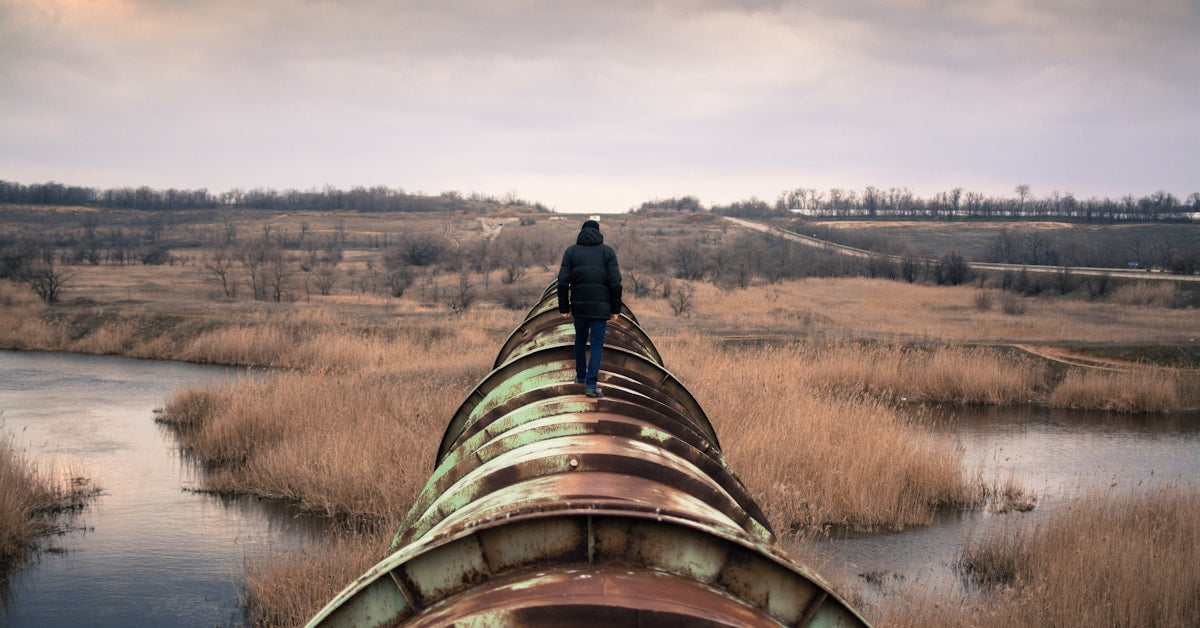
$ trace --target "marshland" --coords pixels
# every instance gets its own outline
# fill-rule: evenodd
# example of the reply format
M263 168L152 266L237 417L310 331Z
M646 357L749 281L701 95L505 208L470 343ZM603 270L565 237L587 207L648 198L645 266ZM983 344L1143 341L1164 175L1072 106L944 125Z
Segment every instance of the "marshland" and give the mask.
M1148 252L1152 240L1177 253L1197 250L1200 225L1114 225L1085 229L1049 222L890 223L821 221L805 231L922 261L911 278L885 259L853 259L739 229L712 212L653 209L601 218L605 237L621 257L626 299L671 370L696 396L720 435L726 457L798 558L813 565L882 625L1135 624L1186 625L1200 621L1200 497L1200 283L1049 272L967 273L947 282L956 254L983 257L989 246L1038 240L1041 252L1109 248L1128 229ZM230 576L243 586L246 620L267 625L299 624L382 555L407 508L428 477L444 426L466 394L488 372L497 350L549 282L581 219L522 205L455 200L430 212L211 210L148 211L74 206L5 206L0 224L5 255L51 274L54 295L14 273L0 284L0 347L27 352L66 352L252 368L254 373L176 387L162 396L157 420L182 463L196 468L194 492L226 498L260 498L328 523L312 544L248 549ZM859 566L871 543L943 528L953 519L949 555L924 579L897 566ZM1070 440L1038 441L1052 451L1028 456L1016 443L1050 422L1048 433L1112 440L1111 459L1058 472L1049 468ZM2 472L29 479L24 493L64 495L14 435L6 435ZM26 500L35 506L10 510L42 527L48 498L13 495L0 501ZM24 557L38 548L36 529L13 543ZM76 483L100 472L85 465L65 473Z

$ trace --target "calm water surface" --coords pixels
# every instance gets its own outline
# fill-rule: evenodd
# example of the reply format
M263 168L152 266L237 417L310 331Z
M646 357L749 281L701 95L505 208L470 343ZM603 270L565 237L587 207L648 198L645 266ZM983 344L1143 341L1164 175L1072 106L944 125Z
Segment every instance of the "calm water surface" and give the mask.
M13 434L35 461L77 465L104 490L83 512L73 518L70 531L48 541L58 552L42 552L31 567L16 572L4 597L0 626L209 626L241 623L242 611L238 595L245 556L273 548L294 547L319 537L321 527L274 505L250 499L227 500L188 491L199 485L195 468L178 454L169 431L153 422L153 413L175 389L193 383L233 380L247 374L237 369L105 356L0 351L0 407L4 433Z
M1025 407L985 408L953 407L935 411L945 420L939 431L962 444L967 469L983 467L985 478L1002 482L1010 476L1037 496L1037 508L1027 513L995 514L986 510L942 514L932 525L896 533L848 536L821 543L817 549L825 555L833 568L848 580L870 572L883 578L864 587L867 601L879 604L889 591L916 584L954 591L963 591L955 564L965 538L985 533L990 527L1030 518L1043 517L1061 507L1067 499L1097 491L1118 495L1165 483L1190 486L1192 490L1200 490L1200 414L1160 415L1084 412Z

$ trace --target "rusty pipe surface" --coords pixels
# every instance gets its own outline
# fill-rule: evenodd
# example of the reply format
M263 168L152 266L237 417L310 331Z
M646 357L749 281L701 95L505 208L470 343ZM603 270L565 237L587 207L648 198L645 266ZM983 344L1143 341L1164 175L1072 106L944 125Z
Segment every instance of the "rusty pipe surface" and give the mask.
M815 573L781 551L763 513L725 461L711 423L690 392L666 370L655 347L627 307L608 327L600 379L606 397L588 398L574 381L573 324L557 313L556 288L553 282L502 346L491 372L473 389L450 420L441 442L434 471L398 530L387 557L347 587L311 620L309 626L413 626L541 624L612 625L861 626L867 622Z

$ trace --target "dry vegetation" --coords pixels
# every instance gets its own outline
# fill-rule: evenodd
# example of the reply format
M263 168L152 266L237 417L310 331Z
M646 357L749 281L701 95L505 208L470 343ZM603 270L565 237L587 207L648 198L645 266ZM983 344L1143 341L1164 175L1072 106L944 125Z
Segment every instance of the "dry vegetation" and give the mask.
M961 449L880 398L827 383L816 367L804 363L805 350L794 346L724 350L708 340L680 339L663 345L664 361L677 367L677 375L689 386L721 435L725 454L777 528L811 533L835 526L861 530L896 529L927 523L936 509L979 505L984 496L981 483L964 472Z
M335 369L315 363L307 370L178 391L167 403L161 420L178 428L180 445L208 468L205 486L214 491L244 493L291 500L306 510L368 526L399 518L428 478L445 423L465 394L491 368L484 343L470 333L437 335L442 326L427 325L422 333L396 338L361 370L348 371L340 360ZM364 354L382 343L376 340L358 340Z
M835 526L871 531L921 525L939 508L980 507L993 497L999 511L1029 509L1032 497L1023 493L1019 478L997 482L964 467L961 447L911 410L914 403L1027 404L1153 412L1200 408L1200 374L1194 368L1200 319L1193 310L1167 309L1174 298L1162 287L1119 290L1113 301L1034 299L984 286L939 287L866 278L807 278L724 289L699 281L676 281L673 293L629 291L627 300L671 368L708 411L732 465L778 528L819 533ZM31 292L0 281L0 346L270 367L277 370L232 383L179 390L161 418L177 428L181 446L207 467L206 487L288 500L307 510L346 522L345 532L314 553L246 558L248 603L257 621L273 625L301 624L338 589L374 562L431 470L434 451L449 416L487 370L501 343L552 276L553 264L531 260L512 284L503 268L469 274L445 269L421 270L400 298L359 288L371 274L375 253L365 249L348 249L340 266L342 285L329 296L306 292L280 302L225 299L216 291L199 257L164 266L78 266L64 304L45 306ZM1095 346L1182 347L1190 369L1155 363L1155 358L1097 368L1067 365L1028 347L1054 346L1059 353L1088 354ZM725 228L675 219L642 226L624 217L605 224L611 242L650 250L675 237L718 236ZM388 223L387 229L441 233L461 248L482 236L475 219L418 216ZM352 239L369 240L380 226L352 213L335 219L315 214L277 218L272 229L296 228L284 220L306 220L314 234L345 232ZM568 243L577 226L573 223L536 225L544 237ZM995 608L960 606L935 619L955 623ZM451 298L468 280L479 298L458 308ZM921 623L921 618L887 614L884 623ZM646 270L629 264L631 276Z
M247 557L244 562L245 586L248 592L247 603L248 614L254 618L255 625L270 626L302 626L335 594L368 570L385 554L392 540L391 533L380 531L365 534L349 530L325 543L317 550L301 550Z
M89 497L95 494L97 488L76 469L69 466L60 468L38 464L27 457L14 442L11 436L0 437L0 582L5 581L8 570L19 564L37 546L38 538L57 531L59 515L80 508Z
M1124 412L1176 412L1186 407L1185 396L1193 398L1194 391L1188 389L1194 388L1194 382L1187 381L1179 372L1159 369L1139 368L1125 371L1103 371L1071 369L1050 396L1050 404L1055 407L1082 409L1094 409Z
M1083 496L1043 519L1019 520L966 543L960 560L965 576L979 583L984 595L964 597L913 593L906 600L888 605L879 624L899 626L1194 626L1200 623L1200 570L1196 542L1200 535L1200 493L1195 485L1162 486L1137 493L1100 493Z

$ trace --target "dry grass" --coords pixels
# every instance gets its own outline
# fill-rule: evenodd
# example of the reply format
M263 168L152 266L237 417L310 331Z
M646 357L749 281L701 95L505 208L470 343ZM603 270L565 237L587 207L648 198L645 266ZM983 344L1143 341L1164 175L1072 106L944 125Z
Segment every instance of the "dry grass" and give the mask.
M1035 508L1038 500L1038 496L1018 478L1010 473L1003 481L996 481L990 484L988 498L992 512L1003 514L1014 512L1029 512Z
M1071 370L1050 396L1050 403L1052 407L1129 412L1176 412L1184 410L1188 405L1184 388L1184 376L1175 371L1163 369L1140 368L1135 370L1121 371Z
M1200 317L1192 310L1018 296L1025 312L1020 316L1005 314L999 307L981 312L976 305L979 289L967 286L941 287L865 278L811 279L725 291L705 283L695 283L695 310L688 319L674 317L662 299L639 300L633 307L654 338L688 329L721 333L832 337L881 340L897 344L923 343L942 344L1000 344L1014 342L1188 343L1200 336Z
M918 348L889 345L865 345L839 342L816 349L793 349L788 357L797 376L823 389L849 393L861 392L882 398L937 402L991 404L995 405L1025 402L1033 398L1046 379L1044 366L1030 359L1001 353L997 350L951 346L932 348Z
M232 360L293 369L257 379L182 389L168 401L161 420L178 428L180 445L208 467L205 489L292 500L304 510L365 524L375 524L402 515L430 474L435 450L446 422L473 385L489 370L497 341L484 330L492 315L464 316L455 327L432 320L362 335L336 326L336 319L319 313L307 318L211 332L197 338L185 349L193 359Z
M39 316L46 308L31 291L19 287L7 281L0 281L0 347L22 350L36 350L51 347L59 348L65 346L64 330L60 327L49 323Z
M375 525L403 514L431 473L434 453L446 421L484 370L480 364L473 372L435 369L431 372L401 374L359 373L345 375L289 373L268 378L182 390L167 403L163 420L178 427L181 446L210 468L203 486L212 491L250 494L292 501L304 510L361 524Z
M1155 307L1163 308L1175 306L1179 300L1178 287L1172 283L1161 281L1155 282L1139 282L1120 285L1114 291L1110 298L1112 302L1125 305Z
M984 496L979 482L964 472L960 446L939 436L918 421L909 420L882 399L820 387L805 378L805 366L798 361L804 350L789 347L723 351L702 340L678 340L663 344L664 360L678 366L677 374L696 396L721 436L726 457L778 528L809 530L841 525L856 529L895 529L927 523L937 508L980 504Z
M0 581L4 580L7 570L17 564L35 547L38 537L55 531L56 514L79 507L98 490L76 469L69 466L61 468L43 467L25 457L8 435L0 438Z
M349 533L333 537L316 548L245 557L244 568L247 609L254 620L254 625L267 626L302 626L335 595L374 565L386 552L392 539L391 533L381 530L371 534Z
M1200 494L1195 486L1160 486L1137 493L1091 494L1077 499L1045 520L1002 526L988 536L968 541L960 558L966 573L985 587L980 595L914 597L885 609L880 625L911 626L945 625L966 626L1086 626L1109 625L1132 626L1200 626L1200 513Z

